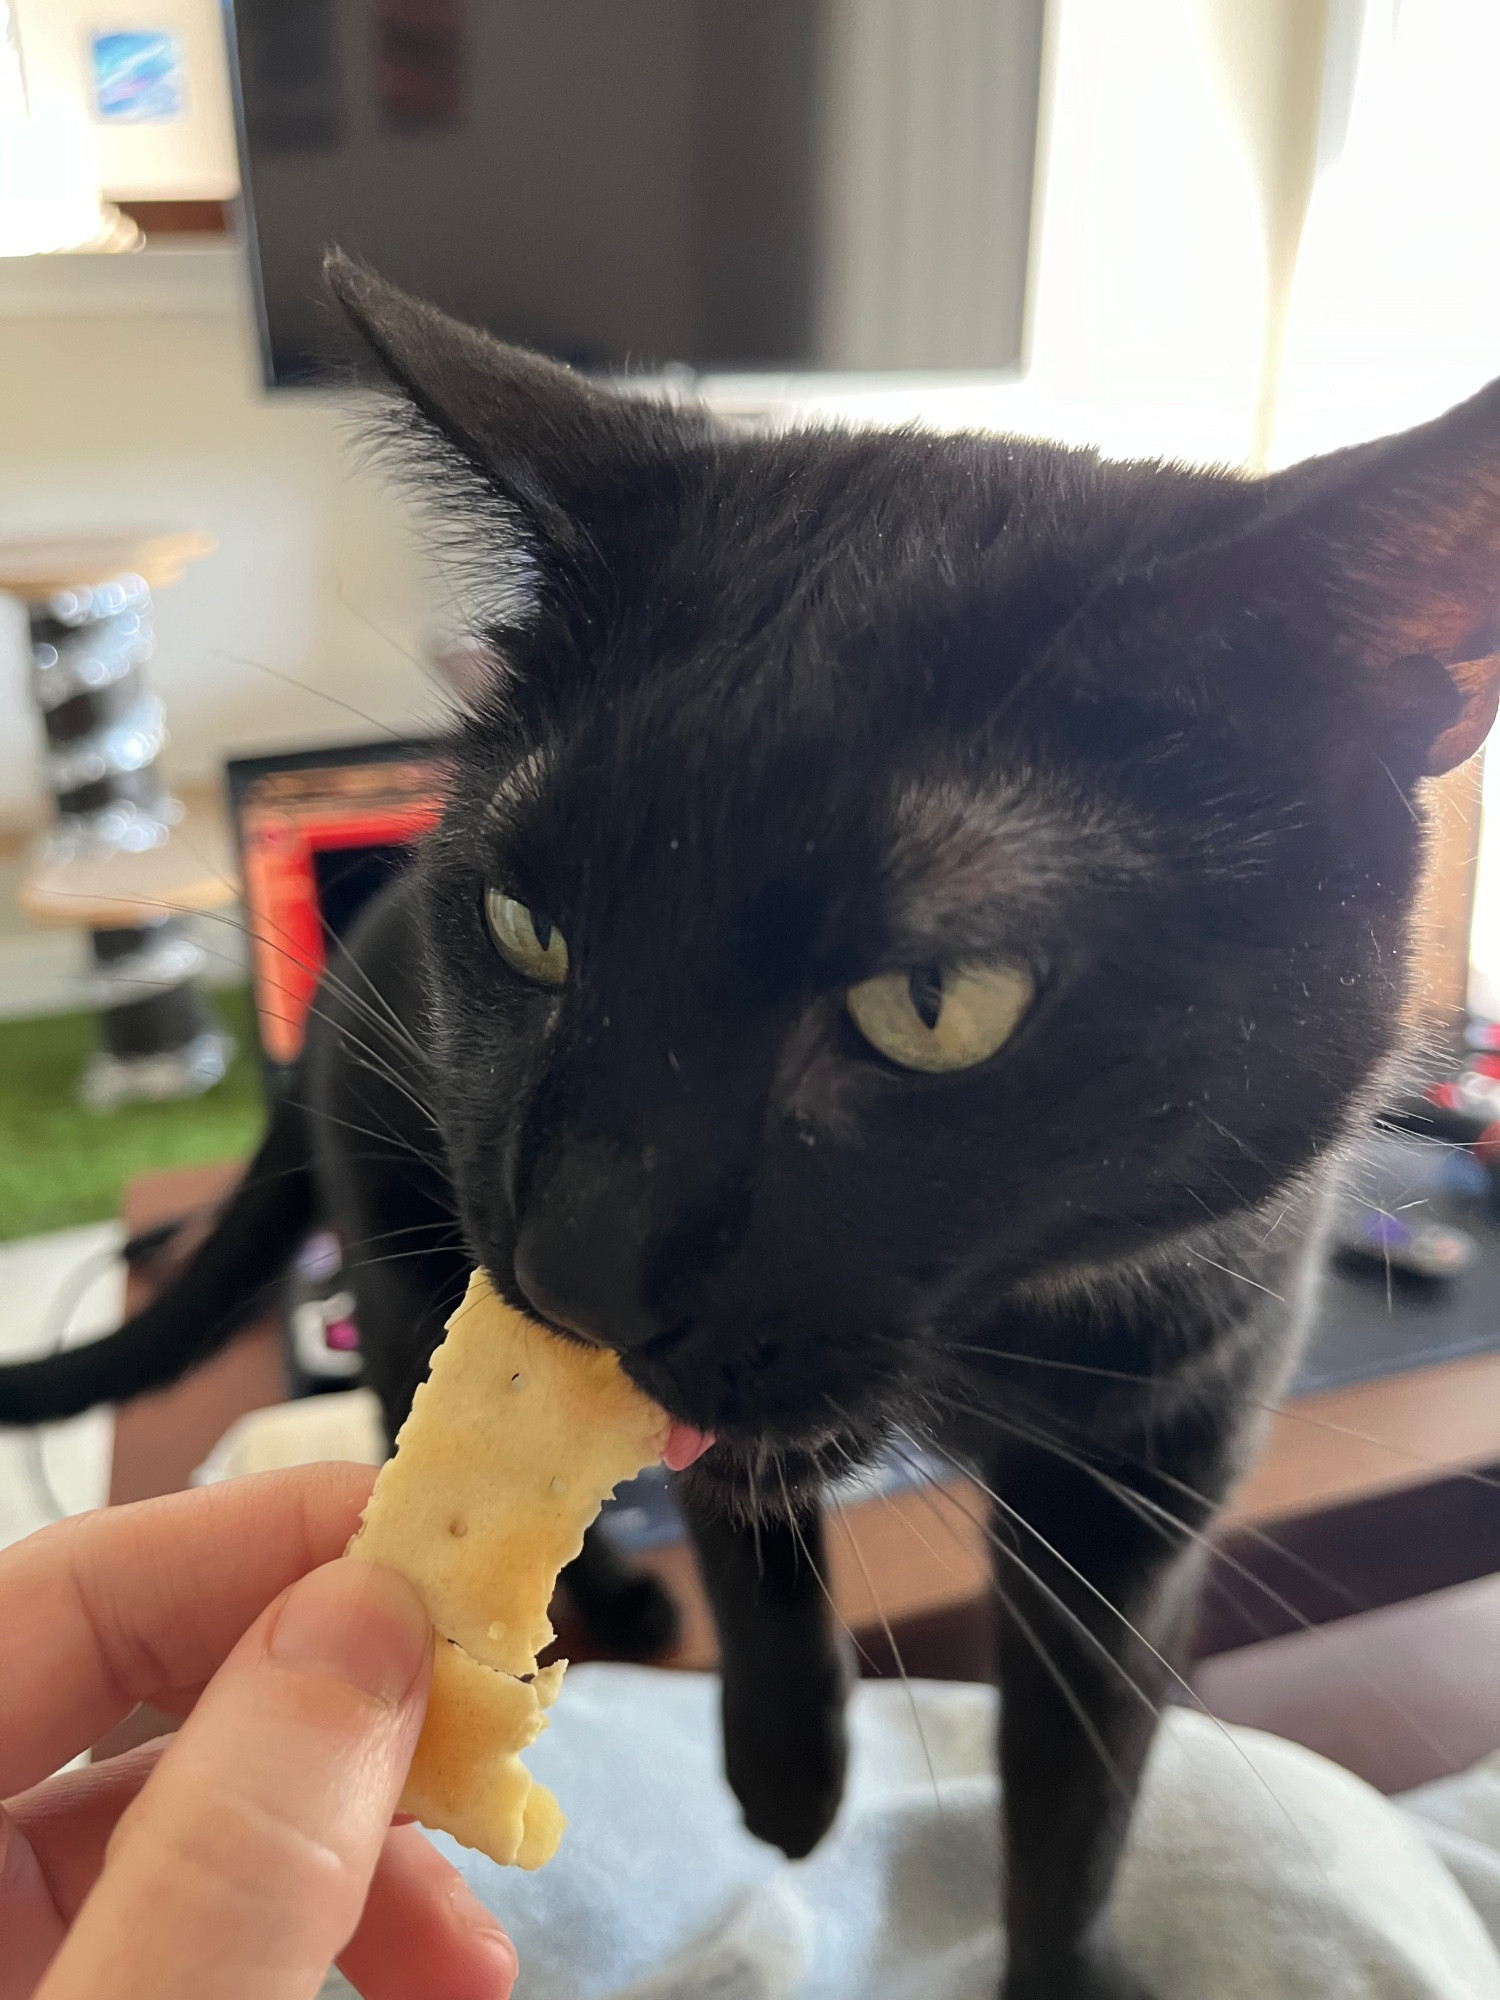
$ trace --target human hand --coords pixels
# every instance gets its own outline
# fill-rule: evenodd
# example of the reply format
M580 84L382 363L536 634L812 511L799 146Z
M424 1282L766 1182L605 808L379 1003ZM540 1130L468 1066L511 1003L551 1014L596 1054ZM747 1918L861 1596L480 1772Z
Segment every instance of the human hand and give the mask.
M333 1959L367 2000L508 2000L517 1968L511 1944L417 1827L390 1824L424 1714L431 1669L431 1630L416 1592L391 1570L339 1560L374 1478L363 1468L329 1465L267 1475L64 1521L0 1554L0 2000L310 2000ZM89 1768L47 1777L143 1701L187 1718L177 1735Z

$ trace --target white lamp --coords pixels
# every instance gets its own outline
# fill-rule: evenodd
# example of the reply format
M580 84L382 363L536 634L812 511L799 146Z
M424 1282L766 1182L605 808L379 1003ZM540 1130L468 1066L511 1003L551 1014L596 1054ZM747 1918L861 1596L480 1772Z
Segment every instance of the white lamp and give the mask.
M138 226L99 195L96 138L81 110L64 104L42 107L30 104L14 0L0 0L0 258L78 250L107 251L136 248L142 239Z

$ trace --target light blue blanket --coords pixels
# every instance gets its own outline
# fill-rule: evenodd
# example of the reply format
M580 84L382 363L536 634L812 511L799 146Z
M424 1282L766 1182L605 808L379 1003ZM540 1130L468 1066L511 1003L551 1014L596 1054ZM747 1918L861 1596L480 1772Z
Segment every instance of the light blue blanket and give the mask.
M995 2000L1004 1945L996 1914L995 1694L989 1688L945 1683L862 1683L854 1698L852 1780L837 1826L810 1859L791 1865L746 1834L720 1773L716 1683L712 1677L590 1665L570 1674L550 1731L526 1756L536 1775L554 1789L572 1821L557 1859L535 1876L499 1868L440 1839L517 1942L523 1969L516 2000ZM1160 2000L1500 2000L1500 1755L1459 1778L1392 1802L1316 1755L1269 1737L1174 1710L1156 1750L1115 1904L1122 1945Z

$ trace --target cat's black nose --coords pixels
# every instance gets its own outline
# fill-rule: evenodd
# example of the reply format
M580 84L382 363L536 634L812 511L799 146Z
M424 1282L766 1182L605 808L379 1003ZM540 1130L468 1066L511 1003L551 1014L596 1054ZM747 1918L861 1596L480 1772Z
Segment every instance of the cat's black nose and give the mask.
M641 1347L668 1328L670 1321L647 1300L647 1281L653 1240L648 1189L628 1170L614 1149L601 1144L575 1144L533 1189L526 1205L514 1253L514 1272L519 1287L535 1310L549 1321L595 1343L626 1351Z

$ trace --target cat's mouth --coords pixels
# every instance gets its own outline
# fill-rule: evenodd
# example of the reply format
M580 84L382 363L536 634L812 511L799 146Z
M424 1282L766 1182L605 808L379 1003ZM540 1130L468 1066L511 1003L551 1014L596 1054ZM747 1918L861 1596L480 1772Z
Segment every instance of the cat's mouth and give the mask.
M667 1413L671 1420L663 1454L663 1463L674 1473L681 1472L696 1463L717 1441L717 1430L691 1423L678 1416L668 1408ZM560 1324L528 1302L527 1311L548 1326L555 1335L567 1341L595 1345L579 1328ZM689 1328L685 1321L681 1326L669 1329L647 1344L653 1356L670 1350ZM655 1389L647 1389L659 1403L662 1399Z
M847 1404L838 1403L819 1374L785 1381L773 1355L764 1349L745 1351L690 1315L637 1344L615 1347L626 1372L640 1389L667 1412L670 1422L662 1461L672 1473L690 1472L695 1486L756 1514L774 1499L789 1504L865 1461L878 1440L880 1421L846 1406L862 1400L845 1382L838 1387ZM577 1324L562 1320L528 1297L525 1309L562 1339L592 1346L616 1346Z

